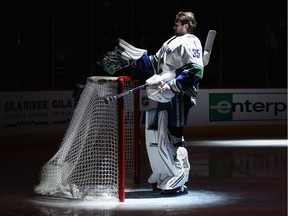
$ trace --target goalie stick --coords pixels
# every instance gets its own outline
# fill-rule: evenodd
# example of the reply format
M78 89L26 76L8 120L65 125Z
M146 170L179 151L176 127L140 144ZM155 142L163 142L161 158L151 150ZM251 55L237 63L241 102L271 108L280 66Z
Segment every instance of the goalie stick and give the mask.
M210 56L212 52L212 49L213 45L216 35L217 32L214 30L209 30L208 34L206 38L203 55L203 63L204 67L207 66L210 60ZM128 95L146 88L148 85L149 84L145 84L124 92L113 96L109 96L104 98L104 103L107 104L108 104L124 96ZM150 83L149 85L151 85Z
M144 84L124 92L113 96L109 96L104 98L104 102L105 104L109 104L114 101L122 97L130 94L141 90L146 88L147 84Z
M206 38L205 46L204 47L203 58L203 62L204 68L209 63L213 45L216 35L217 32L214 30L209 30L208 34Z
M175 75L171 74L172 73L168 74L167 73L162 75L155 75L152 77L156 76L160 77L158 78L152 79L148 84L146 80L146 83L142 85L129 90L119 94L113 96L109 96L104 98L104 102L105 104L109 104L109 103L118 99L122 97L130 94L140 90L144 89L148 86L150 86L154 85L158 86L161 84L159 83L167 82L167 81L172 79L175 78Z

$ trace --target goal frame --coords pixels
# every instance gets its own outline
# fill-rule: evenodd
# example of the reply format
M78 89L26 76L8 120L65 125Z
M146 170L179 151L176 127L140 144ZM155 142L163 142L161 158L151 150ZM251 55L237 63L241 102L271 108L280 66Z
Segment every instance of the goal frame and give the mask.
M104 99L107 95L116 94L120 94L138 86L139 82L128 76L111 77L99 76L87 77L87 83L79 100L60 146L55 155L43 165L40 175L40 182L34 189L35 195L39 195L48 199L62 198L67 199L95 200L99 201L104 200L115 200L117 197L119 202L124 202L125 198L125 188L140 183L140 137L139 106L139 92L135 92L129 96L119 98L109 105L105 104Z
M119 131L119 201L124 203L125 197L125 136L124 138L125 130L125 120L124 103L125 97L121 97L116 102L118 103ZM134 128L136 129L134 135L134 151L135 149L134 155L135 159L134 182L135 184L139 184L140 180L140 139L139 135L140 131L139 110L134 110ZM125 89L124 83L128 81L132 81L132 78L127 76L119 76L118 79L118 93L124 93ZM138 107L136 108L139 109L139 92L134 92L134 107ZM134 82L134 87L138 86L138 82Z

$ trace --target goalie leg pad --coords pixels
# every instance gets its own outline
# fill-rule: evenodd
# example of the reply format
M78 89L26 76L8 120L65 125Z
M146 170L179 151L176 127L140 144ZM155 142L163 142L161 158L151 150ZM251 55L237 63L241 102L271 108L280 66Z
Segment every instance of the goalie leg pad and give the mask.
M158 134L157 130L150 130L146 129L145 133L146 137L146 148L148 156L148 157L152 171L152 173L148 180L149 183L152 184L157 182L158 183L162 180L167 176L166 173L165 165L162 159L159 154L158 150L158 146L157 141Z
M167 177L165 166L165 165L162 159L159 154L158 149L158 141L157 120L157 109L146 110L145 129L145 134L146 148L148 157L152 171L152 175L148 178L148 182L151 184L158 183Z
M158 148L159 154L165 164L166 172L169 176L179 176L181 173L181 168L175 159L176 159L176 152L171 141L170 135L168 129L168 112L165 110L163 110L158 113Z
M147 152L152 171L152 174L147 181L151 184L158 183L157 187L164 190L170 190L175 189L184 185L188 181L190 166L188 159L188 153L185 147L173 146L174 143L178 143L179 141L183 141L183 137L177 138L170 136L168 129L168 112L165 110L159 112L158 117L158 132L155 128L156 109L152 110L146 111L146 126L145 130L146 140L146 144Z
M167 176L163 181L159 183L158 187L164 190L171 190L184 186L185 183L188 182L190 168L190 164L188 158L188 153L185 147L177 147L177 152L176 150L177 156L175 163L177 166L181 167L181 173L177 176Z
M168 176L162 181L158 185L158 187L164 190L171 190L176 188L181 187L188 181L189 176L190 166L188 158L188 153L186 148L181 146L174 146L173 144L179 143L179 139L173 137L169 134L168 127L168 112L165 110L159 112L158 129L159 136L158 139L158 148L160 156L164 162L166 170ZM182 142L184 140L182 136L181 138Z

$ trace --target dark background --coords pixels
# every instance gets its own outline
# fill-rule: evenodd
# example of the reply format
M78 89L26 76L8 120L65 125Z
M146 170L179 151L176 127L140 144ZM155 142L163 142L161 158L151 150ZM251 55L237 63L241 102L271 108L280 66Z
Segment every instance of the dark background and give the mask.
M203 47L209 29L215 29L217 33L209 65L205 67L204 78L201 84L202 88L287 88L287 0L239 0L235 1L215 0L176 0L156 1L148 0L144 1L132 0L74 0L60 0L22 1L18 0L17 5L17 68L0 81L1 90L33 90L72 89L81 77L107 75L98 66L95 59L100 50L105 47L110 38L120 37L137 47L147 49L149 54L153 54L161 47L162 43L172 35L175 15L179 10L195 12L198 24L195 34L202 42ZM143 75L129 68L114 75L132 75L135 79L144 80Z

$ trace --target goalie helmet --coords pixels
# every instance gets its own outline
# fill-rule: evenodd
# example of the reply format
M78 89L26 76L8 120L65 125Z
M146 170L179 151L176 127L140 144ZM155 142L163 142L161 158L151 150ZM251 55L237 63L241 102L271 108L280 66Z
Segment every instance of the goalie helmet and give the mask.
M143 55L147 55L147 50L143 49L137 48L120 38L118 38L118 44L110 51L105 52L102 57L97 63L104 68L103 69L103 70L110 74L114 74L117 71L129 66L131 62L137 60L143 56Z

